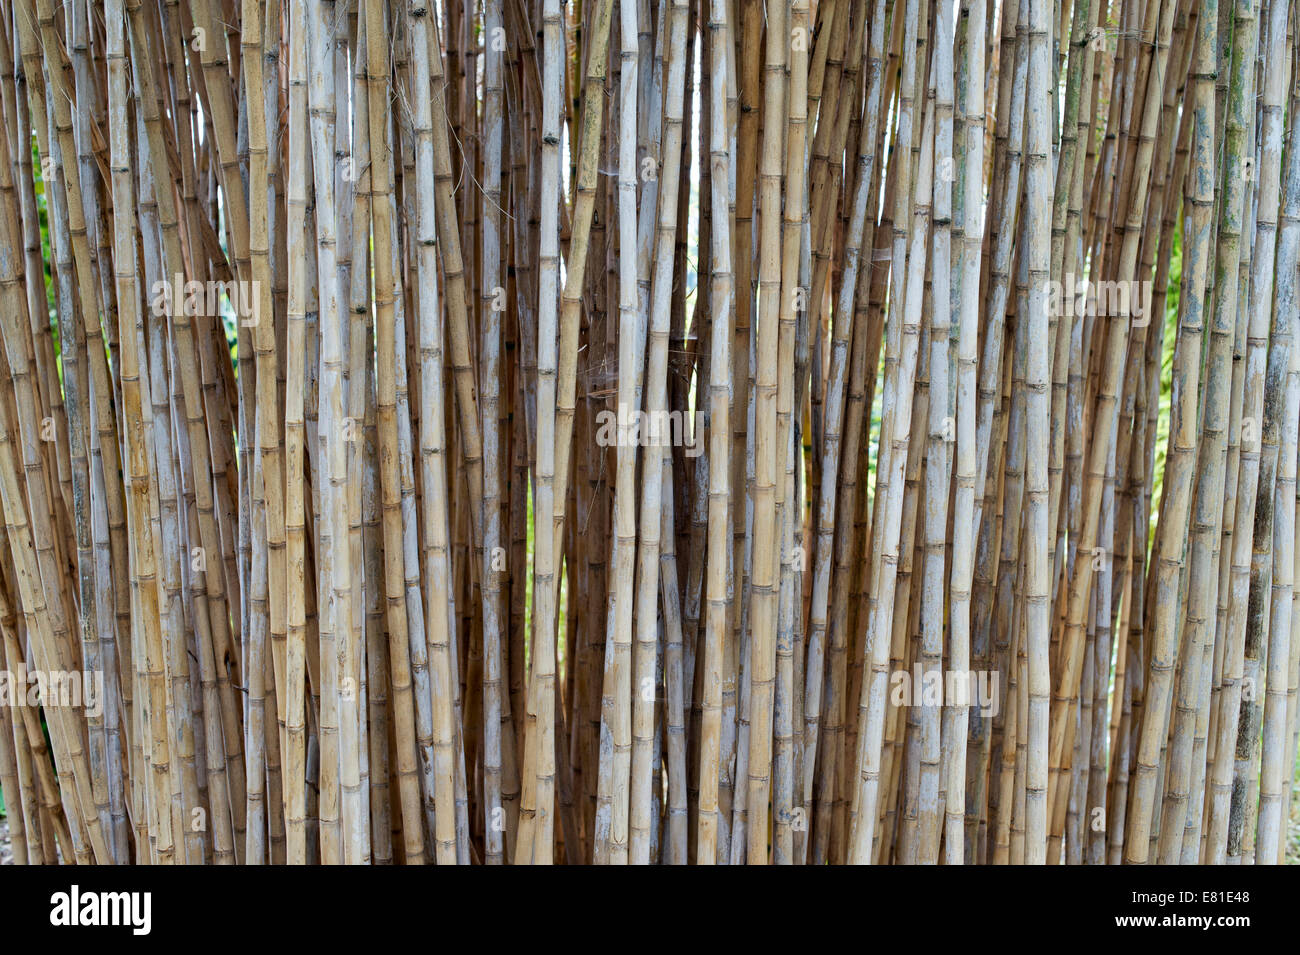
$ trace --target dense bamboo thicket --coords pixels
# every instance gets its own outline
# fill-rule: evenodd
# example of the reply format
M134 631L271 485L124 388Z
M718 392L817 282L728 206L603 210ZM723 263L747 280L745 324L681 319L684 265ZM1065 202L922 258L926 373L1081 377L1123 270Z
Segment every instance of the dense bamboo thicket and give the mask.
M1297 448L1300 435L1300 84L1290 0L0 0L0 628L8 704L0 707L0 778L16 862L385 864L1276 863L1284 860L1297 750Z

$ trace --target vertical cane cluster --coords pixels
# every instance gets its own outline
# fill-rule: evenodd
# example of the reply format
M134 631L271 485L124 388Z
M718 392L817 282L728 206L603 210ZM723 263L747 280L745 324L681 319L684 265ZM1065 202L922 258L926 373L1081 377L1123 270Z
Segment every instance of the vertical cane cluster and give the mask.
M1284 862L1297 754L1300 614L1294 610L1300 381L1300 77L1294 0L1 0L0 22L0 783L16 863L294 864L1215 864Z

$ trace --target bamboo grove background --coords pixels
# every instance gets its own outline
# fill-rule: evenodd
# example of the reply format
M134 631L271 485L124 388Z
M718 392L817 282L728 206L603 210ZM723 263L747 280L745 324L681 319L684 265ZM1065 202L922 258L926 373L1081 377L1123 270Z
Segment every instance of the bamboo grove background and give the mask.
M102 689L101 707L44 694L41 705L0 706L0 773L16 863L1279 863L1285 856L1297 745L1300 615L1294 611L1300 352L1294 345L1300 260L1300 86L1288 0L245 0L0 1L0 500L0 627L6 671L78 672ZM999 689L995 708L948 692L946 674L980 674ZM898 705L898 674L943 696Z

